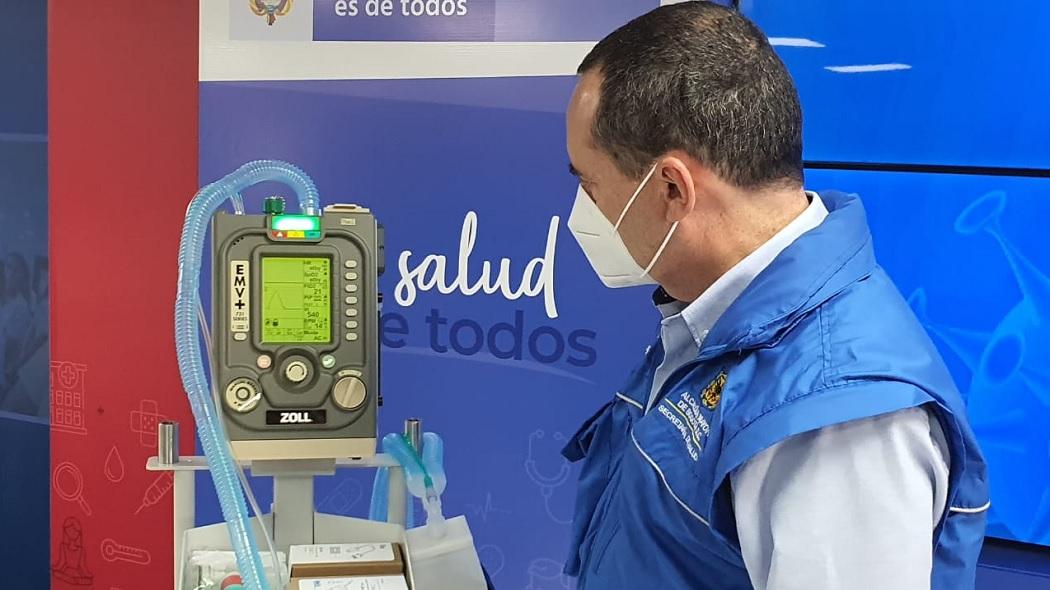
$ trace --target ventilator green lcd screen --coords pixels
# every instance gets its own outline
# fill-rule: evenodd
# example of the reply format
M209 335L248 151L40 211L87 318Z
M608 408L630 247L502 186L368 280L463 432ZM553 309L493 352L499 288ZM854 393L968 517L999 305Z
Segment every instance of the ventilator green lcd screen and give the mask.
M262 343L325 343L331 340L331 262L329 258L319 257L302 258L282 257L263 257L262 263Z

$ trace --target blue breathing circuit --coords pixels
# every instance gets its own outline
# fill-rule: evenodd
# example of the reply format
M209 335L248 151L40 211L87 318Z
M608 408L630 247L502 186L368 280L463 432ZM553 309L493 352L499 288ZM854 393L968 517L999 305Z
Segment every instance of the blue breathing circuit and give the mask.
M422 454L417 451L403 434L393 433L386 435L382 441L383 451L397 460L404 470L407 487L411 496L421 499L427 515L426 527L429 533L436 537L443 537L445 533L445 520L442 513L441 500L447 481L443 465L443 440L435 433L427 432L422 435ZM377 473L374 489L370 517L374 520L386 520L387 510L387 490L388 474L384 468ZM409 528L413 524L411 502L407 511Z
M180 243L178 288L175 307L175 336L179 370L191 407L236 557L237 565L247 590L270 590L250 525L238 468L223 433L223 425L210 395L210 390L204 367L198 330L199 283L204 239L212 214L230 198L237 203L241 191L260 182L277 181L289 185L297 194L301 211L305 214L316 215L319 209L318 193L311 179L299 168L281 161L261 160L248 163L225 177L200 189L188 206Z

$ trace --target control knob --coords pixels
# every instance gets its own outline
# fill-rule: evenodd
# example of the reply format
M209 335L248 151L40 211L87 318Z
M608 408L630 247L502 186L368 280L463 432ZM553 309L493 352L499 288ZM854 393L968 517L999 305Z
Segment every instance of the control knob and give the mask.
M224 400L227 406L232 410L239 413L245 413L254 409L259 403L261 396L258 386L251 380L244 378L233 380L225 390Z
M333 386L332 391L332 398L334 403L342 409L350 411L360 408L364 403L367 397L366 386L359 378L352 376L348 376L339 379Z

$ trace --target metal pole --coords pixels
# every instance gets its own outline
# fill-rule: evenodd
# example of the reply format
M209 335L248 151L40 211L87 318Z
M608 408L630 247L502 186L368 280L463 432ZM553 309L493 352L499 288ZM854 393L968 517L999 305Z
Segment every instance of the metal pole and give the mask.
M277 551L283 551L287 555L291 545L315 544L314 529L314 476L310 474L284 474L274 476L274 498L272 507L274 544Z
M388 473L388 491L387 522L400 525L406 527L410 525L407 521L407 506L406 499L411 497L407 492L405 477L403 469L399 465L394 467L390 467Z
M397 523L410 528L414 523L408 522L409 503L414 503L414 498L407 492L404 469L399 468L389 470L390 494L388 500L388 521ZM404 433L409 443L417 454L421 455L422 449L422 433L421 420L417 418L410 418L405 421ZM395 512L394 506L398 506Z
M194 485L193 472L174 471L169 473L172 477L174 552L175 590L179 590L185 566L182 555L185 531L193 526L195 505L194 504ZM163 421L158 424L157 433L157 464L163 467L171 467L179 463L179 431L177 422Z
M176 583L175 590L182 590L182 577L186 575L185 571L186 567L185 558L183 552L186 532L194 527L195 521L195 472L191 470L176 470L171 472L173 476L174 550L174 570L176 574Z
M417 453L421 453L422 447L422 436L421 421L417 418L410 418L405 421L405 434L413 447Z
M179 443L179 430L177 422L163 421L158 424L157 434L158 438L157 443L157 454L159 466L171 466L177 464L179 460L178 441Z

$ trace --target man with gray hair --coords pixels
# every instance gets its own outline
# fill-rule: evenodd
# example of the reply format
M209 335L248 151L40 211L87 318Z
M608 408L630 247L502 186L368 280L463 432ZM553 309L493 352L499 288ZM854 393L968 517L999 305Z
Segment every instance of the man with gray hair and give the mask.
M572 170L581 182L568 224L601 281L608 287L659 285L652 298L662 317L658 337L612 399L584 424L562 452L582 464L567 573L578 576L581 590L634 588L799 590L871 588L959 590L973 587L989 501L985 465L958 392L936 349L885 272L877 265L861 201L855 196L804 190L801 108L793 80L759 28L733 10L706 1L663 6L625 25L600 42L584 60L567 115L567 144Z

